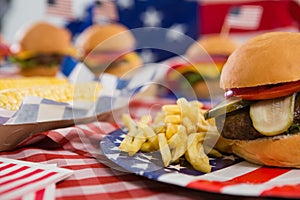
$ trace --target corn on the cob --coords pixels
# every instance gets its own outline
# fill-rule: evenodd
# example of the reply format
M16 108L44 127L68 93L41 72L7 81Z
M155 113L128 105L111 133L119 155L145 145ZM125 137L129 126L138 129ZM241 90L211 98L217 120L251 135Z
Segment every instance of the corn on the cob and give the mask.
M96 100L101 89L101 85L97 82L90 82L84 83L72 84L68 83L52 85L45 85L33 87L28 87L8 89L0 91L0 107L9 110L18 110L25 96L36 96L60 102L83 101L94 101Z
M64 84L68 83L68 80L64 78L48 77L23 77L21 78L1 78L0 81L0 90L8 89L13 88L22 88L39 86L46 85L51 85Z

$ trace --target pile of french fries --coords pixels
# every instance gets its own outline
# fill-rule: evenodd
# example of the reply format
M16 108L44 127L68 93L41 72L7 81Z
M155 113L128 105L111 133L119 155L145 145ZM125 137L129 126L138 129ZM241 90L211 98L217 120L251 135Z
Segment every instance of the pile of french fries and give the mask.
M204 108L202 103L198 101L192 101L188 102L185 98L181 98L173 105L165 105L162 107L160 112L158 112L153 121L150 115L146 115L140 118L139 121L134 121L129 114L124 114L122 117L124 124L128 130L128 132L119 147L120 150L126 152L131 156L139 151L146 152L160 151L161 156L165 167L178 162L180 157L184 157L193 167L195 169L205 173L210 172L212 167L209 162L209 158L207 154L218 157L222 155L215 149L205 147L204 142L206 136L212 130L217 132L214 121L210 120L205 120L203 115L206 110ZM207 148L210 152L205 152Z

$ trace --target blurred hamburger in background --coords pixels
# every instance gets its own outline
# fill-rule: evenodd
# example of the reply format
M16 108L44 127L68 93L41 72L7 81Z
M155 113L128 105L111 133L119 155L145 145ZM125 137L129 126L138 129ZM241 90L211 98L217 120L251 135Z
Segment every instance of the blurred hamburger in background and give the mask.
M211 118L215 118L217 127L221 135L220 143L218 148L227 152L232 152L241 157L251 162L266 165L284 167L295 167L300 168L300 150L299 146L300 140L300 98L299 94L300 88L300 58L299 54L300 50L300 33L276 32L272 32L257 36L249 40L233 52L224 66L221 74L220 85L225 91L226 100L214 107L205 114L206 119Z
M238 47L238 43L231 38L227 36L219 35L211 35L207 36L204 36L200 38L187 49L185 55L187 63L182 64L172 67L172 70L178 71L186 83L180 83L184 85L189 84L192 88L197 98L204 99L209 99L212 97L219 97L223 96L224 91L219 87L219 83L220 73L224 64L231 53ZM177 82L183 82L182 80Z
M192 62L197 71L190 72L194 77L199 77L194 79L191 84L198 98L209 98L213 95L223 95L224 91L219 87L219 83L220 73L222 69L224 64L227 60L230 54L238 47L238 43L228 36L224 36L219 34L217 35L212 35L200 38L197 42L193 44L187 49L186 54L187 59ZM207 60L207 53L212 60ZM206 84L209 84L211 88L209 91ZM203 81L203 77L205 77L205 81ZM217 67L217 70L214 68ZM213 61L213 63L210 62Z
M197 61L201 61L201 54L203 54L203 50L199 48L199 44L209 55L211 55L213 59L220 60L224 62L224 59L226 63L226 61L229 55L238 47L238 43L230 37L217 34L219 35L213 35L201 37L197 42L193 44L188 48L186 52L186 56L189 60L197 62Z
M79 50L80 54L80 58L90 69L94 74L98 76L104 72L112 74L120 77L129 71L138 67L142 66L142 60L134 50L136 41L132 33L124 26L120 24L115 23L111 24L96 24L91 26L81 33L76 42L76 46Z
M70 55L74 56L76 52L74 48L72 48L71 35L68 30L51 24L47 22L37 22L28 25L24 27L17 32L15 44L12 45L11 50L12 52L11 61L15 63L20 69L20 74L24 76L55 76L60 69L60 65L65 55Z

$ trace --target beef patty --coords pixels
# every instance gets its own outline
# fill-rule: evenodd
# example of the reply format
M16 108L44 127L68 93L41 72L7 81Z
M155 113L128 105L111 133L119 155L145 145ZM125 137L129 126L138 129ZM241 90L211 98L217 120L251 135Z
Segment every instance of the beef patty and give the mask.
M242 140L251 140L256 139L262 137L266 137L260 133L253 127L249 112L250 108L250 106L246 107L233 111L217 117L215 119L218 130L224 138ZM298 94L297 94L295 102L293 124L298 125L300 125L300 95Z

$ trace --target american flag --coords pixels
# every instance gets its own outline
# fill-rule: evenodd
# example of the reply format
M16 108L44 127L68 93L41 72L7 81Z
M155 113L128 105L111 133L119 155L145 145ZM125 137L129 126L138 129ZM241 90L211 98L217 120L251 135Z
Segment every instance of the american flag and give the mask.
M197 26L198 21L197 17L198 7L197 9L198 1L178 0L166 0L162 1L152 0L145 1L137 0L117 0L115 1L119 17L119 22L125 25L130 29L138 29L133 32L137 40L137 50L145 63L157 62L165 60L171 57L183 54L188 47L192 42L194 40L198 38L198 30ZM146 29L139 29L144 27Z
M263 7L256 5L245 5L241 6L233 6L230 10L228 14L225 19L224 24L226 26L229 28L247 29L250 30L257 29L260 24L261 19L263 11Z
M132 30L139 29L133 33L137 40L137 50L143 59L145 63L158 62L163 61L171 57L184 54L187 48L191 45L191 41L197 39L203 35L220 33L222 26L232 33L252 33L255 31L263 31L281 28L296 27L287 9L287 3L290 1L271 1L267 0L253 1L238 1L178 0L166 0L162 1L152 0L100 0L102 5L98 8L95 5L96 0L94 0L89 7L90 9L86 8L85 18L71 21L67 28L75 35L79 34L87 27L100 20L106 17L107 21L114 21L115 17L117 22L123 24ZM152 30L159 28L165 29L165 33L155 34ZM189 36L190 40L186 40Z
M73 19L73 11L72 4L72 0L47 0L47 4L46 13L47 15L58 16L71 19L72 17Z
M107 21L112 21L112 22L117 20L118 19L118 15L116 9L116 7L113 1L103 0L101 1L96 1L96 6L94 10L94 17L96 22Z
M0 199L26 199L23 197L27 197L27 199L45 199L43 198L46 194L48 199L55 199L53 198L49 198L50 196L55 197L47 192L49 191L53 193L55 189L54 184L72 175L72 171L71 170L55 167L57 166L22 161L6 158L0 158L0 195Z

